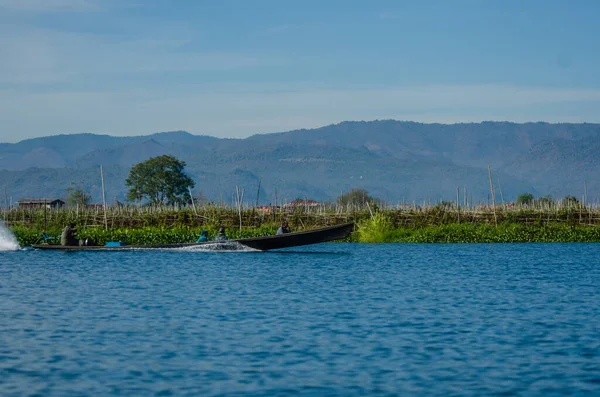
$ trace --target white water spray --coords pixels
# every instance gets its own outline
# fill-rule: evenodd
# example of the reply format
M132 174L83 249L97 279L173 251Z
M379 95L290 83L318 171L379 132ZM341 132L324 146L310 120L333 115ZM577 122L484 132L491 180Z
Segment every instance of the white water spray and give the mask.
M0 251L14 251L19 249L20 247L13 233L8 229L4 225L0 220Z
M205 244L190 246L186 247L174 248L173 250L179 251L198 252L258 252L258 250L245 246L237 242L233 241L228 241L224 242L213 242Z

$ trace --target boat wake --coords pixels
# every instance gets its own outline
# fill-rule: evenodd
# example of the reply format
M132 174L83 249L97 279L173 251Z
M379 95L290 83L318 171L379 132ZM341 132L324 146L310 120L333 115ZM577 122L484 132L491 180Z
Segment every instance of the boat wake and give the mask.
M187 252L256 252L260 251L243 245L237 242L233 241L228 241L226 242L217 242L193 246L174 248L166 249L170 251Z
M8 229L4 225L0 220L0 251L15 251L21 249L13 233Z

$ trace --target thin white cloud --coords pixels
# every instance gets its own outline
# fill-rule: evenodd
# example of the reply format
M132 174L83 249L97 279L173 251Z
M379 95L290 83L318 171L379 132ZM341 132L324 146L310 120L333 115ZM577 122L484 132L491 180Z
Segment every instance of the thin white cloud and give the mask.
M183 49L190 39L185 37L130 39L117 39L89 34L37 29L23 29L17 26L0 26L0 52L3 56L0 60L0 83L9 84L32 84L66 82L72 83L101 78L119 73L124 74L218 70L223 71L279 64L286 61L273 57L248 53L219 51L201 52Z
M96 0L0 0L0 9L4 9L17 11L36 12L89 12L102 11L101 2Z
M299 128L311 128L347 120L393 119L448 123L490 120L568 122L600 122L598 115L593 111L600 103L600 90L538 88L496 85L450 86L423 86L379 88L329 89L320 86L282 85L232 85L191 86L186 89L154 90L147 89L117 92L68 92L26 93L19 91L0 91L0 141L14 141L29 137L65 133L92 132L119 135L136 135L159 131L184 129L193 133L232 137L243 137L258 133L281 131ZM573 104L588 104L581 107Z

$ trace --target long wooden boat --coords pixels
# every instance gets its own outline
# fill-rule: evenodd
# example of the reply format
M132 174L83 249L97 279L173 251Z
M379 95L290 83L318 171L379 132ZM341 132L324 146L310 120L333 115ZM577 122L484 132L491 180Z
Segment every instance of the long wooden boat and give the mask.
M225 242L219 242L211 241L199 243L185 243L154 245L135 245L113 246L68 246L43 244L37 245L33 245L32 248L43 250L78 251L106 251L125 250L158 249L190 248L216 244L231 245L230 243L238 243L244 246L258 250L263 251L307 245L343 239L347 238L353 230L355 223L344 224L297 232L294 232L278 235L229 240Z

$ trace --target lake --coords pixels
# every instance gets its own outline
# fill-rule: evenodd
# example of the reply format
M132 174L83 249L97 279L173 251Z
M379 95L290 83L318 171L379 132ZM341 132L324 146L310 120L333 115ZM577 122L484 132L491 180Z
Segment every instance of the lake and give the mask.
M439 245L395 244L380 245L333 243L278 252L45 252L32 250L0 252L0 392L2 396L152 395L255 396L476 395L600 395L600 244L505 244Z

